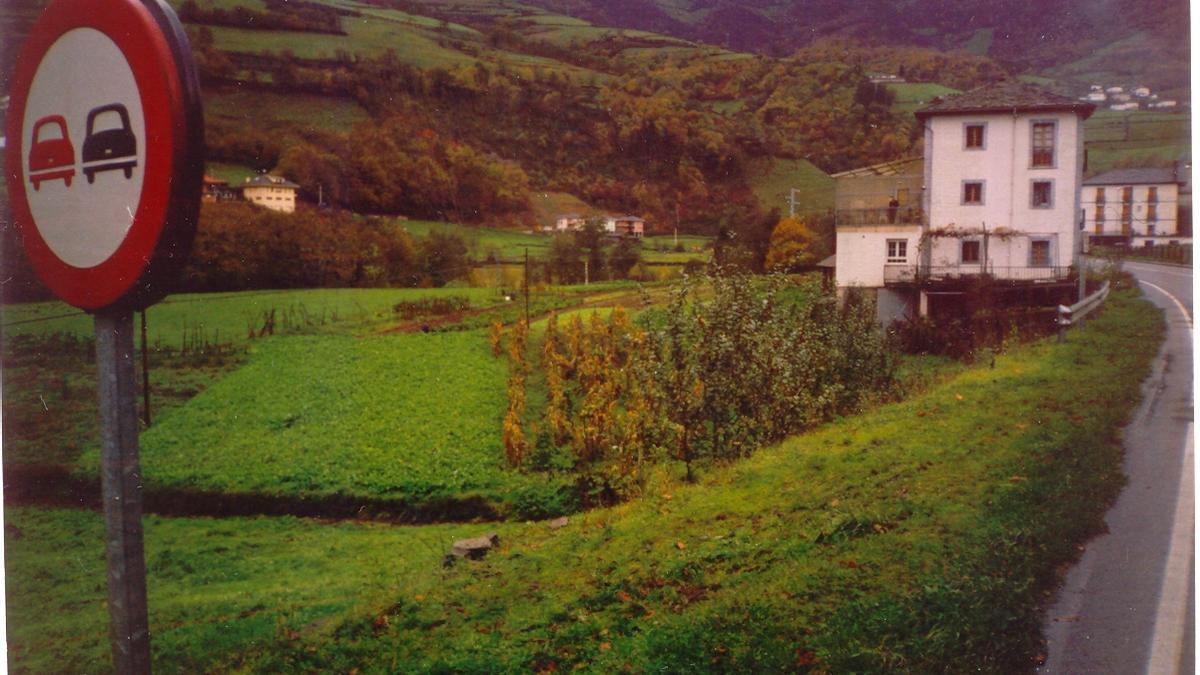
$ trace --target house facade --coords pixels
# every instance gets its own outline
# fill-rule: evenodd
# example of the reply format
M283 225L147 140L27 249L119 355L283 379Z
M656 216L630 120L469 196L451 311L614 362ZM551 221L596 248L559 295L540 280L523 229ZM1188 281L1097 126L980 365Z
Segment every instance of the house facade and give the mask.
M901 317L928 314L940 297L960 295L969 280L983 276L1011 285L1066 283L1077 249L1083 157L1083 122L1095 108L1089 103L1055 94L1027 84L1009 81L990 85L930 104L915 113L923 129L924 148L919 199L912 208L901 208L895 195L889 196L889 206L855 214L845 207L844 191L857 191L852 178L836 181L838 195L836 280L840 295L855 286L875 295L880 319L884 324Z
M586 217L582 215L573 213L562 214L557 217L553 226L549 230L557 232L564 232L580 230L583 228L586 222Z
M616 237L642 239L644 235L645 225L644 219L638 216L628 215L620 216L604 216L603 225L606 234Z
M240 187L244 200L274 210L286 213L291 213L295 211L296 199L296 193L300 186L283 178L264 174L260 174L251 178L247 178Z
M1180 188L1184 183L1175 167L1167 168L1146 167L1112 170L1088 179L1083 183L1082 196L1085 235L1089 247L1095 245L1136 247L1190 243L1190 236L1180 236L1179 218Z

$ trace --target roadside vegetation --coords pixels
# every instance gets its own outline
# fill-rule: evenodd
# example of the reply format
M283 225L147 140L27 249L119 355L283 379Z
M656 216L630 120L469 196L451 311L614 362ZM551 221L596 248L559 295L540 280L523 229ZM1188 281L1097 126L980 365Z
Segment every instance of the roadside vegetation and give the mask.
M789 438L735 464L706 464L688 484L681 463L650 470L642 497L572 517L566 527L551 530L544 523L495 525L502 544L486 560L442 568L442 555L452 539L482 532L483 525L437 525L401 528L269 518L196 519L151 517L146 525L151 617L157 668L188 670L555 670L583 666L596 670L771 671L832 672L901 670L1014 672L1034 668L1040 653L1038 610L1063 566L1078 556L1078 545L1102 529L1103 512L1122 484L1118 429L1136 401L1154 349L1128 349L1156 343L1164 333L1161 314L1120 283L1103 312L1060 344L1047 340L1010 348L988 363L941 372L922 392ZM12 666L33 671L89 671L106 663L101 548L97 546L58 565L62 550L101 539L101 518L94 512L11 509L6 527Z

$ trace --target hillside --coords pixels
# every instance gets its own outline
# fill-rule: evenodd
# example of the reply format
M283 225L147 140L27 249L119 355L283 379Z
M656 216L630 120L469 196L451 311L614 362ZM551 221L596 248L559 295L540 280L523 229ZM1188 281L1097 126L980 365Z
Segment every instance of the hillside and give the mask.
M930 47L941 50L963 50L997 59L1018 72L1041 72L1080 83L1095 78L1137 81L1157 89L1187 88L1189 56L1188 3L1181 0L1118 0L1102 3L1085 0L1054 0L1038 3L1034 12L1025 2L972 0L869 0L850 2L843 0L627 0L528 0L531 4L579 16L600 24L657 31L687 39L764 54L787 55L821 37L850 38L876 44Z

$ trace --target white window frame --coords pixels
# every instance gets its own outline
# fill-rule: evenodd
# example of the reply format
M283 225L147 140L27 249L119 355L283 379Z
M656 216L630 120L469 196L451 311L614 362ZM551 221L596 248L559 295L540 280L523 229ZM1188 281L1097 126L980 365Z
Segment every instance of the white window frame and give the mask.
M1050 237L1036 237L1030 239L1029 250L1029 267L1034 268L1046 268L1054 266L1053 241ZM1044 243L1047 251L1046 262L1043 264L1036 263L1034 259L1035 244Z
M886 248L885 250L887 263L907 263L907 249L908 239L886 239ZM895 245L895 253L893 253L893 245Z
M1030 180L1030 208L1035 209L1053 209L1055 202L1055 180L1040 178ZM1047 204L1039 204L1035 201L1036 197L1036 186L1040 183L1044 183L1049 185L1049 198Z
M1052 169L1057 168L1058 152L1058 129L1059 125L1058 120L1052 119L1033 119L1030 125L1030 134L1029 165L1031 169ZM1051 160L1049 164L1036 164L1034 161L1036 134L1037 127L1041 125L1050 125L1051 129Z
M977 151L986 150L987 144L987 122L963 122L963 149L969 151ZM978 147L969 145L969 130L974 127L981 128L981 143Z
M977 179L962 180L960 188L960 205L968 206L969 205L984 205L986 200L986 181ZM979 201L967 201L966 189L969 184L979 184Z
M960 265L978 265L982 264L983 258L983 245L981 237L968 237L960 240L959 255L959 259ZM973 243L978 244L977 253L977 259L973 261L966 260L965 253L966 243Z

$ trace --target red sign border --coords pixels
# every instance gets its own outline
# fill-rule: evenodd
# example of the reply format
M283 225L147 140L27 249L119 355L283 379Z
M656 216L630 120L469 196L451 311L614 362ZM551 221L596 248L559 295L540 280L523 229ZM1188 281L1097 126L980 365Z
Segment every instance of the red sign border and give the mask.
M11 82L7 128L6 169L12 212L31 264L48 288L65 301L90 312L110 308L141 309L170 292L173 280L188 257L197 222L204 161L203 125L198 80L186 35L174 12L160 0L54 0L34 25L24 45ZM92 28L110 37L128 61L139 89L146 127L144 178L140 201L125 239L108 259L93 267L79 268L64 262L49 247L36 227L27 199L23 124L29 88L45 54L64 33L79 28Z

